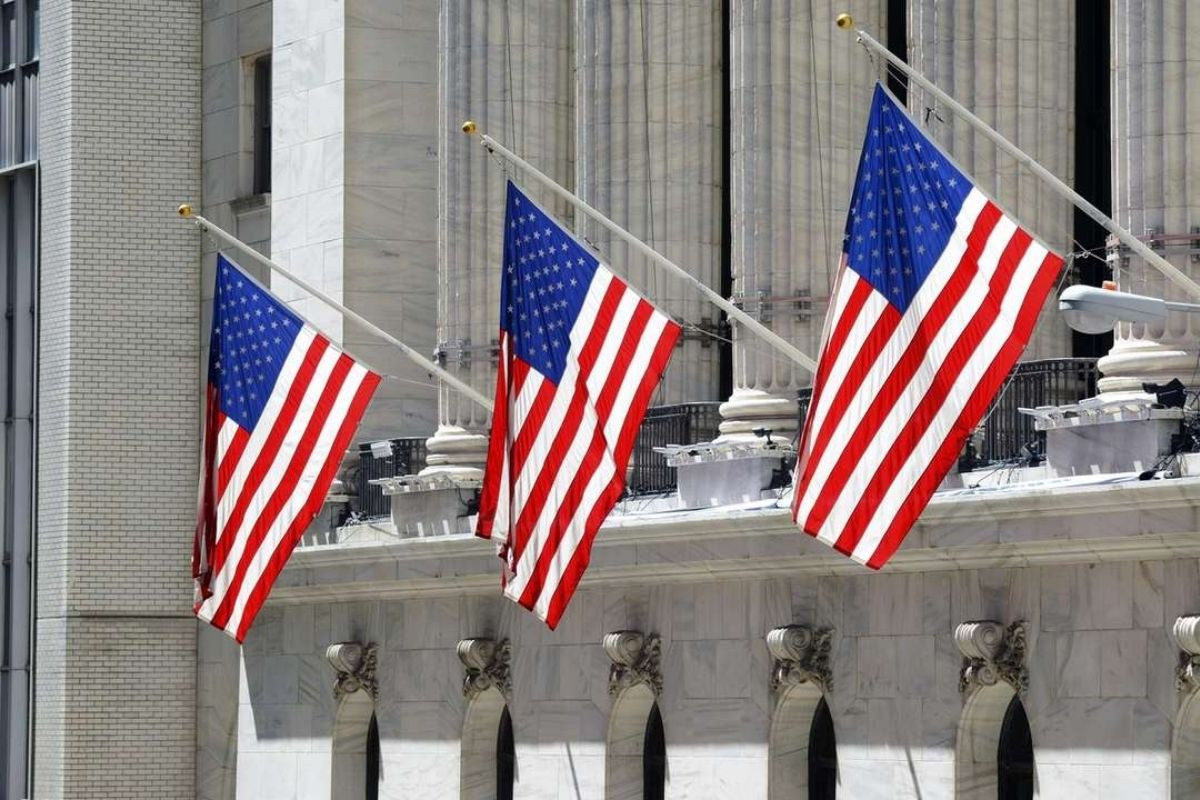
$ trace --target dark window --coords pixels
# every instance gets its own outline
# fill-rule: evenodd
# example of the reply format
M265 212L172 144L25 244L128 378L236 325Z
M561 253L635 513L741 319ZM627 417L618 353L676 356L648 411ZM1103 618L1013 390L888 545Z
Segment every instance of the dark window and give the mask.
M376 716L372 714L368 729L366 751L366 789L365 794L366 800L378 800L381 752L379 734Z
M663 800L665 792L666 766L665 738L661 715L656 702L650 712L645 729L643 757L643 800Z
M271 56L259 57L254 63L254 91L253 168L253 193L260 194L270 192L271 188Z
M808 783L810 800L823 800L836 797L837 775L837 765L836 742L832 718L825 699L821 697L811 724L808 754Z
M26 38L24 60L29 61L36 59L39 54L40 10L39 0L27 0L26 7L26 19L25 30Z
M1034 759L1031 733L1027 717L1019 698L1014 696L1006 711L1000 735L998 751L998 797L1002 800L1032 800L1034 793Z
M2 61L5 68L14 66L17 62L16 44L19 40L17 36L16 4L15 0L7 0L0 10L0 24L2 24L2 31L0 31L0 50L2 50Z
M515 747L511 717L506 706L500 718L496 756L497 774L496 779L497 783L496 794L497 800L512 800L515 775Z

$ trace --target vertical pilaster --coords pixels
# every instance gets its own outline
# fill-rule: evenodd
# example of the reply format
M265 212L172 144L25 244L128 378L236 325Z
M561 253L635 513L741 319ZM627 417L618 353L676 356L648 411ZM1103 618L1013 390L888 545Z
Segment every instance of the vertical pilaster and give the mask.
M505 171L482 152L477 139L459 131L462 121L471 119L557 181L570 187L573 158L572 123L572 4L563 0L521 0L501 4L484 0L442 0L440 25L438 146L441 154L438 170L438 354L446 367L488 396L494 391L499 321L499 279L503 233ZM450 473L464 477L479 477L486 454L488 413L475 402L445 387L439 389L440 407L438 432L429 441L428 473ZM526 185L533 196L562 218L563 206L555 203L534 184Z
M42 184L37 503L37 573L34 797L194 798L195 763L196 630L188 572L195 512L199 418L199 241L195 231L174 217L174 205L200 195L201 9L199 3L138 0L112 5L53 0L42 4L41 180Z
M711 0L577 0L577 190L581 197L707 284L720 289L722 255L724 3ZM666 311L696 326L711 327L720 312L677 278L670 277L591 221L580 220L579 231L608 257L615 271ZM720 361L716 340L689 327L673 357L652 404L717 399Z
M1200 31L1200 10L1181 0L1117 0L1111 4L1112 54L1113 219L1136 235L1144 236L1164 257L1193 278L1200 277L1195 259L1200 253L1192 236L1200 222L1200 160L1194 156L1200 146L1200 87L1192 78L1200 67L1200 56L1193 44ZM1177 377L1193 388L1200 383L1197 359L1200 354L1200 316L1170 312L1165 326L1119 323L1110 353L1100 360L1102 394L1141 392L1143 382L1165 382ZM1175 300L1197 302L1140 259L1118 251L1112 261L1116 281L1122 290Z

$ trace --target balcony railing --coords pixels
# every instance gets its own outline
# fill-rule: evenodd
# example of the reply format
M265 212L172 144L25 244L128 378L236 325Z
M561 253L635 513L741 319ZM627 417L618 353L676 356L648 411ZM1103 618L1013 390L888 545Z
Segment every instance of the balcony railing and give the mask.
M426 457L425 437L388 439L392 450L389 455L377 456L370 443L360 443L359 448L359 467L356 481L357 497L354 509L365 518L387 517L390 513L390 501L383 493L381 487L371 484L371 480L415 474L425 467Z
M977 449L976 458L983 463L1000 463L1037 454L1044 454L1045 433L1034 430L1034 418L1019 412L1019 408L1035 408L1039 406L1070 404L1095 395L1098 375L1095 358L1062 358L1019 362L1010 373L1008 379L984 416L983 422L972 441ZM799 394L799 412L802 428L812 390L802 389Z
M641 495L674 491L677 486L676 468L667 466L665 455L655 452L653 448L676 444L687 444L713 440L719 433L719 402L695 402L649 408L641 425L630 462L627 487L630 495Z

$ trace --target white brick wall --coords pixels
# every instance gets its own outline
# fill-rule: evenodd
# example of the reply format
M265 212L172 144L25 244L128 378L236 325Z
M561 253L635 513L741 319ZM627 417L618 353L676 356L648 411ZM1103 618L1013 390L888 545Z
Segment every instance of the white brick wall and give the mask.
M42 5L42 227L38 559L35 792L37 797L164 798L193 796L194 756L195 623L191 617L189 567L196 484L199 274L197 234L174 216L174 205L200 193L200 6L193 2L134 0L118 4L53 0Z

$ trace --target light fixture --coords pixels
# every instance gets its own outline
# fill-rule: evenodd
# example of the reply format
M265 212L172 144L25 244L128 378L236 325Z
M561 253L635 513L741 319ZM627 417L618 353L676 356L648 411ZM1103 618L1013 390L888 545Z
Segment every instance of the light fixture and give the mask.
M1064 290L1059 299L1059 309L1069 327L1084 334L1101 334L1110 332L1119 321L1147 323L1165 323L1169 309L1195 313L1200 311L1200 306L1183 303L1173 303L1157 298L1083 285L1073 285Z

